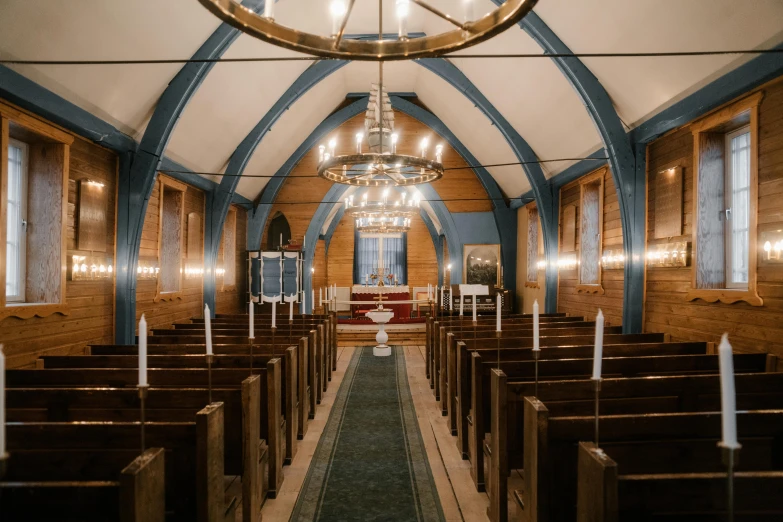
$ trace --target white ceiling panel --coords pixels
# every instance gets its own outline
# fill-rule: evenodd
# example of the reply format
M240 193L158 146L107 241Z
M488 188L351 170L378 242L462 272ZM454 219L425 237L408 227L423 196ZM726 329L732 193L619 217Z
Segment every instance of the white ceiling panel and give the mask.
M219 24L218 20L193 0L135 0L131 2L111 0L70 0L63 2L48 0L1 0L0 5L0 55L22 59L61 60L108 60L174 58L190 58ZM151 113L160 95L182 64L160 65L94 65L12 66L16 71L131 135L136 135Z
M535 10L573 52L640 52L769 48L783 40L783 3L779 0L755 0L744 2L732 0L598 0L576 2L569 0L541 0ZM753 57L729 55L723 56L660 58L587 58L583 60L608 91L624 121L633 126L724 73Z

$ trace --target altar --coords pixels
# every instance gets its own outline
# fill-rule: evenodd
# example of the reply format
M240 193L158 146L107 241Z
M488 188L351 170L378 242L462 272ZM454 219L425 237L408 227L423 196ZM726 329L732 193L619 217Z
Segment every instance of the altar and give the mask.
M386 304L390 301L406 301L411 299L408 285L394 286L373 286L353 285L351 301L358 301L377 302L379 295L384 298L382 300L384 308L394 312L394 318L391 323L404 322L410 318L412 306L410 303L392 304ZM365 313L375 308L375 305L369 304L363 305L351 305L351 314L352 318L364 318Z
M379 294L402 293L411 294L408 285L403 285L393 286L389 285L385 286L361 285L353 285L351 289L351 294L373 294L377 296ZM410 297L406 297L408 300Z

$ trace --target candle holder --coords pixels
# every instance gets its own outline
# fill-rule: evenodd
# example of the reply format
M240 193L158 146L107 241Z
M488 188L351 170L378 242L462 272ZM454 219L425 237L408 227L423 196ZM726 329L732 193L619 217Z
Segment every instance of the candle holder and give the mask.
M600 395L602 378L592 378L593 387L594 391L595 421L594 432L594 440L596 448L600 447L599 446L599 411Z
M212 404L212 366L214 354L206 354L206 358L208 373L208 400L209 404Z
M148 393L149 385L142 385L137 385L140 402L140 431L141 453L143 454L146 449L145 431L146 417L146 400Z
M254 369L253 367L254 361L254 351L253 338L248 338L249 345L250 363L250 373L251 377L254 373Z
M276 326L272 326L271 328L272 332L272 345L273 357L277 356L276 355L276 343L275 345Z
M538 389L539 373L539 369L540 349L538 350L534 349L533 351L534 365L534 396L538 399Z
M727 522L734 522L734 469L738 463L739 452L741 448L741 445L733 446L727 446L721 442L717 446L721 448L722 456L722 461L727 469Z

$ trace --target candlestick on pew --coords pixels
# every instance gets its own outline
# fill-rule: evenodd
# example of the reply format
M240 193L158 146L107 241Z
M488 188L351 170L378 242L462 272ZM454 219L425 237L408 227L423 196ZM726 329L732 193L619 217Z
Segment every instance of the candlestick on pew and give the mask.
M595 394L595 447L599 448L599 406L601 383L602 350L603 346L604 318L601 310L599 309L596 319L595 337L594 346L594 355L592 380Z
M727 521L734 522L734 469L737 463L737 454L741 447L737 438L735 376L733 362L733 352L732 347L728 341L728 334L724 332L718 349L720 370L721 390L722 422L722 440L718 445L722 451L723 462L727 469Z
M5 404L5 356L3 352L3 345L0 343L0 481L5 475L9 456L6 450L6 437Z
M250 374L253 375L253 358L254 350L253 341L255 337L254 334L255 330L254 323L254 303L251 295L249 303L249 338L250 368Z
M539 306L537 300L535 300L533 306L533 335L534 345L532 350L535 363L535 380L534 395L538 397L538 383L540 351L539 326Z
M319 288L319 306L323 307L323 289L321 288Z
M139 358L139 374L138 391L140 402L140 433L141 450L142 455L146 449L145 438L145 420L146 400L148 388L147 369L147 324L144 313L140 319L138 328L139 334L139 344L138 348Z
M271 323L272 335L273 358L275 355L275 344L276 322L276 307L277 297L272 302L272 325Z
M477 320L476 296L475 292L472 296L472 319L474 323L474 327Z
M208 399L210 405L212 402L212 371L211 373L213 358L213 351L211 329L211 315L209 307L205 303L204 317L205 315L205 326L206 348L206 354L205 356L207 364L208 374ZM252 340L251 342L251 348L252 346Z
M463 315L464 303L464 296L460 290L460 304L459 313L461 319Z

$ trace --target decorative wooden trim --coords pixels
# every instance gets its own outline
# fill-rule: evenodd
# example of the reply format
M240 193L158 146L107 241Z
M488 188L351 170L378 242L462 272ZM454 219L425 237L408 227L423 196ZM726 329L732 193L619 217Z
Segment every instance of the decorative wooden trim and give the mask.
M63 303L53 303L49 304L31 303L29 304L23 303L7 305L0 310L0 321L8 317L14 317L22 319L29 319L35 317L47 317L56 313L67 316L70 315L70 306Z
M161 292L162 276L159 272L156 282L156 294L152 302L171 301L183 298L184 275L182 271L183 267L185 227L185 194L188 188L188 184L182 183L167 176L160 175L158 180L159 186L159 206L158 243L157 247L158 251L158 265L162 272L163 268L161 263L162 255L162 249L164 201L164 192L166 188L183 193L179 210L180 232L179 266L180 270L179 281L179 289L172 292Z
M691 126L694 146L693 157L693 185L694 193L692 206L693 214L691 264L691 288L686 295L686 300L702 299L708 302L736 303L742 301L755 306L763 306L763 301L757 294L757 269L758 247L757 243L758 227L758 138L759 106L764 96L764 91L758 91L694 122ZM698 223L698 194L700 150L700 134L730 121L748 111L750 115L749 127L750 131L750 201L749 224L748 289L696 289L696 277L698 266L697 236L699 228Z
M763 299L759 297L756 291L724 289L692 289L686 293L685 301L692 301L697 299L701 299L710 303L720 302L730 304L741 302L745 302L753 306L763 306Z
M539 283L537 282L530 282L526 281L524 284L525 287L528 288L540 289L541 288Z
M75 139L73 135L47 123L5 103L0 102L0 116L6 119L11 120L36 133L40 134L53 140L70 146Z
M604 194L605 176L609 168L605 166L598 169L594 172L583 177L579 181L580 186L579 209L580 214L577 222L580 228L576 232L579 238L578 245L576 249L578 263L575 268L577 271L577 292L583 291L590 293L604 293L602 286L602 270L600 254L603 250L603 232ZM599 205L598 214L598 226L599 236L597 248L599 254L598 263L597 284L585 284L581 283L581 273L582 241L581 234L582 218L581 213L584 208L584 194L585 186L596 182L600 182L598 198ZM601 292L592 289L599 288Z
M577 284L575 288L576 288L577 293L584 293L591 294L604 295L605 291L601 284Z

